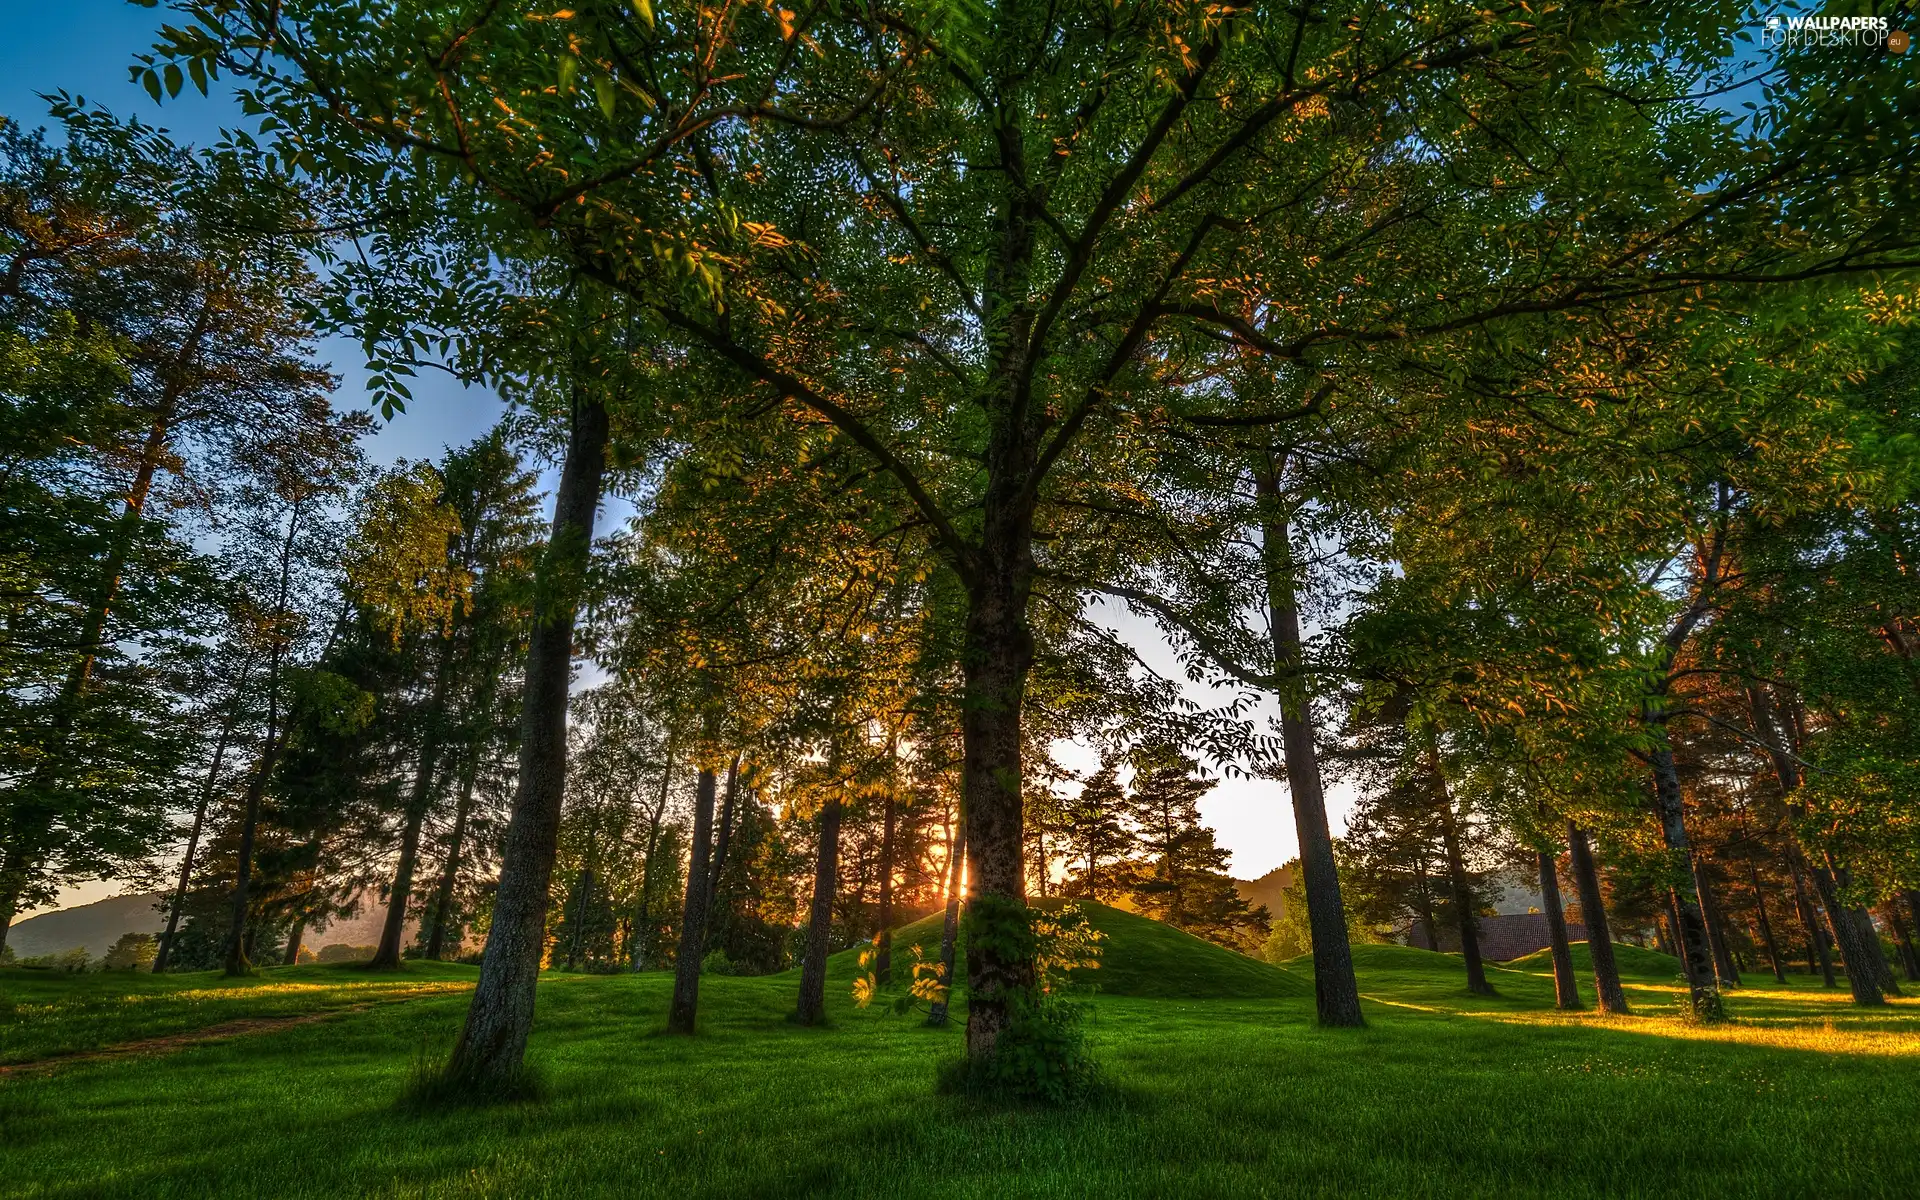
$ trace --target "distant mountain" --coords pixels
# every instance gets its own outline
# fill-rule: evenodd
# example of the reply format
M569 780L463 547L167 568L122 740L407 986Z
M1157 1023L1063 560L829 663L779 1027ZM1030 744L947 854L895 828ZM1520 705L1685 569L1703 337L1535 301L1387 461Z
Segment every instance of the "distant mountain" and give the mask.
M92 957L101 957L126 932L159 934L165 927L165 918L155 905L166 897L164 893L146 893L115 897L34 917L12 926L6 943L21 958L56 953L83 946Z
M1274 869L1252 881L1234 880L1235 887L1241 897L1251 906L1265 905L1273 919L1280 919L1285 909L1284 891L1293 885L1295 867L1291 863Z
M159 892L122 896L38 916L12 926L6 942L18 957L26 958L61 952L76 947L85 947L91 957L99 958L126 932L161 933L166 920L156 905L168 896ZM308 930L302 944L314 953L328 944L375 945L379 944L387 907L371 894L362 900L358 916L338 919L326 927ZM417 934L418 921L408 921L403 937L409 945Z

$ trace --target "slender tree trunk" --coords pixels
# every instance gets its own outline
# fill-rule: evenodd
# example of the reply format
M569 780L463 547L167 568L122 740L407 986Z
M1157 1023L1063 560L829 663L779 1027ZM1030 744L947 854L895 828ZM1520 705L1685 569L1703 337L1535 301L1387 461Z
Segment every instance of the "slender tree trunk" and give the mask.
M629 950L630 970L637 973L645 968L647 947L651 940L651 904L653 868L672 779L676 732L669 728L658 798L650 819L647 846L643 857L639 907Z
M841 800L836 795L823 805L820 816L815 878L810 912L806 956L803 965L795 1021L810 1026L822 1023L825 1016L825 975L830 946L832 909L837 887L838 846L842 812Z
M399 969L406 914L417 864L421 829L432 800L434 778L444 726L444 710L451 673L451 640L444 637L438 647L435 680L424 735L407 806L400 854L381 940L369 969Z
M600 401L576 396L568 447L556 499L552 535L539 561L534 621L526 659L518 781L507 832L499 884L480 975L461 1036L449 1064L448 1077L492 1085L512 1084L520 1076L534 1013L534 997L545 944L545 923L566 773L567 700L572 671L573 631L580 590L588 564L608 441L608 416Z
M1758 925L1771 970L1777 982L1783 984L1787 981L1778 946L1755 865L1749 860L1749 880L1754 900Z
M951 990L954 982L958 920L962 899L962 884L964 877L965 836L963 815L956 814L956 821L948 846L946 903L942 934L940 966L940 983L942 990L938 998L932 1002L927 1022L928 1026L943 1027L948 1023Z
M1615 1015L1627 1015L1630 1011L1619 976L1602 890L1586 832L1574 822L1568 822L1570 861L1582 907L1582 914L1592 962L1598 1012Z
M1920 955L1916 951L1912 933L1896 902L1889 902L1885 908L1887 920L1894 930L1900 950L1903 972L1909 982L1920 981Z
M1806 933L1810 974L1818 973L1822 976L1825 987L1832 988L1837 985L1832 961L1824 930L1805 887L1797 849L1791 849L1787 856L1787 863L1794 891L1797 913Z
M577 969L582 946L583 930L587 915L593 881L592 868L582 867L576 879L575 890L576 904L572 919L566 961L567 970Z
M890 790L883 803L883 834L881 850L879 891L878 938L875 973L880 984L885 985L892 983L892 950L894 847L896 811L894 796Z
M1694 889L1679 885L1678 878L1693 874L1693 858L1684 819L1684 801L1671 749L1662 745L1651 754L1656 788L1657 813L1664 843L1673 858L1675 879L1668 892L1676 926L1675 935L1689 983L1691 1008L1696 1012L1709 1012L1719 1007L1714 966L1705 923Z
M1478 941L1478 921L1470 882L1465 869L1453 803L1436 759L1430 756L1430 768L1433 774L1457 924L1470 994L1495 995L1493 987L1486 979Z
M1276 697L1281 707L1281 737L1288 789L1293 807L1313 955L1317 1019L1322 1026L1355 1027L1364 1026L1318 761L1314 721L1304 668L1304 652L1297 592L1298 584L1287 505L1280 486L1285 461L1270 448L1254 461L1254 476L1261 520L1262 551L1275 673L1289 687Z
M1693 877L1697 896L1708 933L1709 945L1719 983L1722 988L1740 987L1741 982L1737 966L1730 952L1716 895L1712 892L1702 857L1695 856L1693 863Z
M307 919L303 916L296 921L291 930L283 958L282 965L290 966L297 965L307 923Z
M702 938L702 954L703 958L710 940L718 905L719 889L728 854L732 830L735 824L736 793L741 757L737 752L731 761L720 805L713 851L706 873L708 894L705 923Z
M668 1022L668 1031L690 1035L696 1030L700 970L702 963L708 904L713 894L707 882L717 785L716 775L709 766L698 771L693 831L685 890L681 933L675 968L675 980Z
M1563 912L1554 853L1550 850L1540 850L1538 854L1539 879L1544 911L1547 918L1554 969L1557 1008L1564 1010L1578 1010L1583 1007L1579 997L1569 941L1567 924Z
M446 940L450 925L450 914L464 847L467 824L470 818L473 792L475 788L481 751L477 746L468 757L461 778L460 791L456 804L455 817L445 861L437 887L426 955L429 960L441 962L446 948Z
M161 936L152 971L157 974L166 971L177 935L179 922L189 885L207 810L217 783L224 756L238 723L238 700L251 666L250 661L242 672L228 716L217 738L208 773L197 797L193 819L165 929Z

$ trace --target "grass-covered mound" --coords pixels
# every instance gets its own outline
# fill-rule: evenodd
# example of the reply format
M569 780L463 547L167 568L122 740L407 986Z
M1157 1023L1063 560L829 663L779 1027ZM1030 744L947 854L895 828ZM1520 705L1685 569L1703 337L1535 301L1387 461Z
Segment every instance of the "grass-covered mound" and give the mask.
M1156 999L1267 999L1312 996L1312 977L1279 968L1221 947L1150 918L1090 901L1042 900L1037 906L1056 910L1066 903L1079 903L1093 927L1105 935L1099 968L1075 973L1077 981L1095 986L1101 994ZM903 973L911 959L909 947L918 944L927 960L938 958L944 916L938 912L895 931L893 940L896 970ZM855 972L857 951L846 951L830 960L829 979L846 979ZM964 982L964 935L956 952L956 975Z
M1658 983L1670 983L1681 975L1682 969L1678 959L1670 955L1636 946L1616 942L1613 948L1617 968L1623 980L1641 980ZM1551 950L1544 949L1506 964L1511 970L1552 973L1553 968ZM1570 946L1576 974L1582 981L1591 979L1592 965L1588 942L1578 940Z

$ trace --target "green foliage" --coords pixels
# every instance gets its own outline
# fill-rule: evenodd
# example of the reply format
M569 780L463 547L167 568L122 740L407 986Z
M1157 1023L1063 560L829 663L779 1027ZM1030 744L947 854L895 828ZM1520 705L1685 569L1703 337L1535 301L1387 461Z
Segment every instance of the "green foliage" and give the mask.
M109 971L133 971L150 969L157 954L158 941L155 935L144 933L126 933L121 935L102 958L101 969Z

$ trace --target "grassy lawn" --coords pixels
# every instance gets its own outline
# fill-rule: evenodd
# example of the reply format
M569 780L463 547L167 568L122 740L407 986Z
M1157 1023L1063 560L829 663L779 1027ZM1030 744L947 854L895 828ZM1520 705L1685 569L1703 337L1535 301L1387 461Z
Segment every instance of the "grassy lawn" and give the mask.
M850 1006L846 955L836 963L833 1027L808 1031L787 1024L796 976L704 981L701 1037L664 1037L668 977L548 977L531 1054L547 1071L552 1096L540 1105L416 1114L395 1105L415 1058L445 1053L463 1012L464 996L429 994L271 1033L0 1079L0 1195L802 1196L822 1193L911 1197L1307 1195L1920 1195L1920 1000L1867 1019L1819 987L1752 986L1730 1001L1738 1023L1703 1033L1677 1023L1671 959L1633 957L1630 997L1644 1016L1611 1020L1554 1015L1543 962L1493 972L1499 998L1467 997L1457 958L1389 947L1357 948L1370 1028L1325 1032L1314 1027L1304 962L1283 971L1225 955L1123 914L1098 914L1111 936L1092 1028L1110 1080L1108 1098L1085 1111L995 1111L931 1093L935 1065L958 1052L961 1033ZM458 986L457 968L411 968L397 978L293 968L223 994L231 1004L266 1003L285 984L320 987L338 1003L398 996L394 988ZM98 976L44 981L57 1013L127 1010L111 1028L145 1032L148 995ZM1200 999L1148 994L1162 988L1142 961L1185 970ZM19 1046L26 1003L12 995L7 1044Z

